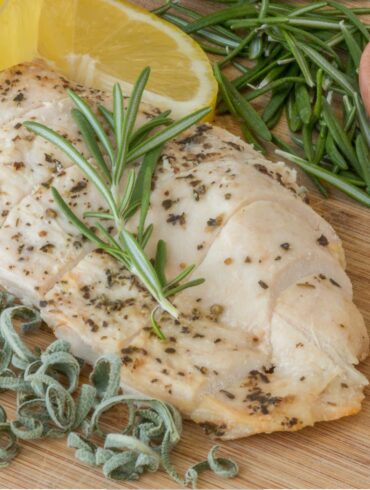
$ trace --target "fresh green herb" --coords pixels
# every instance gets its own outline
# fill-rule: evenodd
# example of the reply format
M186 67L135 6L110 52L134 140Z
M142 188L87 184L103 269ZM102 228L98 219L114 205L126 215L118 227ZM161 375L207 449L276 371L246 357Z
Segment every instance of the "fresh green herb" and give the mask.
M312 125L310 124L304 124L303 127L303 133L302 131L303 139L303 146L306 157L308 161L313 162L314 160L314 155L312 143ZM317 147L316 150L317 152Z
M170 459L170 454L181 438L182 422L180 414L173 406L152 398L127 395L120 392L120 373L122 368L120 358L112 355L98 358L90 376L90 383L79 386L81 361L72 355L70 345L62 340L54 341L44 352L39 349L32 351L25 344L14 324L21 322L21 332L26 333L36 328L41 322L37 310L14 304L14 298L6 293L1 293L0 340L0 391L9 390L16 392L16 419L8 421L4 408L0 405L0 435L2 442L0 450L0 468L7 467L17 455L23 440L34 440L67 436L68 447L75 449L75 457L82 463L101 468L103 475L107 478L119 480L135 480L148 471L153 472L163 468L171 478L182 486L195 488L199 473L209 469L222 478L232 478L238 473L238 466L232 460L216 457L217 445L212 448L206 461L191 466L183 477L179 476ZM102 415L116 406L126 406L128 411L128 422L126 427L117 427L113 433L105 432L100 422Z
M168 118L169 112L161 114L135 131L135 123L143 93L151 71L147 67L142 72L134 86L126 108L125 109L123 95L119 84L115 84L113 91L113 113L100 106L100 111L108 122L112 129L114 144L112 144L109 132L105 131L99 119L85 101L70 90L69 95L75 104L73 116L81 132L84 142L94 158L95 166L61 135L39 123L31 121L24 123L25 127L59 147L82 171L101 194L109 207L109 213L90 211L85 216L100 219L96 224L97 233L83 223L66 203L56 188L52 188L53 197L65 215L85 237L126 266L130 272L138 277L163 310L177 319L178 313L168 298L187 288L202 283L201 279L179 284L190 274L191 268L164 285L145 252L145 248L152 231L152 226L145 226L150 203L151 180L164 143L199 121L209 112L208 108L202 109L173 123ZM136 235L127 230L126 221L140 208L140 218ZM138 177L128 164L144 156ZM115 226L114 237L110 229L101 224L108 219L112 220ZM165 339L157 324L152 324L160 338ZM152 135L151 130L163 125L167 126ZM108 165L103 153L107 154Z
M273 92L271 98L265 107L262 116L263 120L265 121L268 126L271 122L275 122L275 118L280 119L286 99L290 92L291 88L288 84L288 87Z
M370 126L369 119L365 111L364 106L362 102L358 93L354 93L354 98L355 106L357 110L358 120L358 124L360 128L360 130L368 145L370 148Z
M321 116L323 99L323 87L324 73L322 69L319 69L316 74L316 99L313 110L313 113L316 120L319 120Z
M322 9L322 8L327 6L327 2L325 1L323 2L315 2L314 4L308 5L294 9L289 15L288 13L288 17L296 17L301 15L306 14L315 10Z
M286 67L283 65L279 65L277 62L277 66L276 66L271 70L267 72L263 79L259 82L258 87L259 88L263 87L268 84L277 79L286 71Z
M332 21L328 19L323 20L319 20L311 18L300 18L296 17L292 18L285 16L277 17L265 17L262 19L255 19L251 18L240 20L230 20L225 23L233 30L242 28L255 27L265 25L271 26L288 24L289 25L300 27L327 30L332 30L336 31L340 28L335 20Z
M253 60L258 59L261 55L264 48L264 40L261 34L256 33L252 33L254 34L252 41L249 44L248 49L248 53L249 59Z
M360 61L361 56L362 52L360 47L356 41L353 35L351 35L348 29L345 25L343 21L341 21L340 24L343 35L348 48L348 50L356 67L359 67Z
M370 13L369 8L350 8L337 1L331 0L304 3L268 0L222 0L213 0L224 6L205 16L188 8L179 7L178 2L172 2L173 9L166 9L165 15L174 15L179 26L198 39L207 32L209 44L208 48L220 46L211 36L221 34L225 40L237 35L240 39L232 38L233 45L222 44L225 51L216 62L215 74L220 87L218 114L232 113L239 122L244 139L260 151L265 151L264 143L272 141L281 148L285 146L272 130L279 121L285 108L292 141L297 144L299 153L303 149L307 160L323 169L323 180L328 181L327 173L332 173L334 186L342 188L344 183L360 188L360 192L346 192L354 198L366 203L363 192L370 193L368 182L370 135L370 124L359 94L357 71L362 50L370 38L370 26L360 17ZM262 118L248 106L248 111L242 110L243 100L250 102L265 94L269 94L270 98L265 105ZM324 192L317 170L309 173L320 192ZM241 73L235 78L230 78L230 63ZM349 169L351 176L346 177L341 173Z
M302 53L298 45L295 41L293 36L286 31L287 30L282 29L282 32L289 49L296 60L297 63L300 68L305 79L306 83L309 87L314 87L314 82L310 70L305 58Z
M370 188L370 160L369 149L361 133L357 135L356 142L356 152L362 175L367 187L368 192Z
M308 173L313 175L318 178L327 182L353 198L357 200L366 206L370 208L370 195L358 189L352 184L349 183L346 179L336 175L329 171L319 166L310 163L301 158L286 152L279 150L275 150L277 154L295 163Z
M227 78L222 75L217 65L214 66L215 76L219 83L226 103L233 114L239 116L247 126L259 136L266 140L271 140L271 134L263 120L245 98L244 99Z
M299 83L304 81L303 77L293 76L288 76L275 80L268 84L260 88L246 94L245 97L246 100L250 101L264 94L283 87L288 85L292 83Z
M318 138L316 144L315 154L313 160L315 164L320 164L324 156L325 152L328 130L326 124L322 122L320 126L320 130Z
M321 54L316 51L311 47L303 44L299 44L301 48L305 53L312 61L315 64L325 72L327 73L329 77L345 90L350 96L355 89L355 84L344 74L331 63L326 60Z
M327 137L326 142L326 150L329 157L332 163L339 168L346 170L348 167L346 161L338 149L333 138L331 134L330 133Z
M244 5L240 5L236 7L232 7L221 10L202 17L195 21L190 24L185 30L185 32L190 33L195 32L205 27L214 26L223 23L229 19L233 19L242 17L246 15L249 16L257 13L256 7L252 5L246 4Z
M299 115L301 119L304 124L309 124L311 120L312 112L310 97L309 92L306 86L307 85L301 84L296 85L296 101Z
M328 0L328 5L343 13L346 19L348 19L357 29L363 35L367 42L370 42L370 35L367 29L367 28L358 18L352 11L353 10L340 3L333 0Z
M286 116L288 124L290 130L294 133L298 132L301 129L302 125L302 120L300 117L294 93L291 93L289 97L288 102L286 108Z
M218 64L220 65L218 66L222 66L226 64L240 54L243 49L255 38L255 33L253 30L251 33L246 36L242 42L232 50L231 50L229 54L222 59Z
M329 104L325 102L323 108L323 116L325 121L328 127L329 132L338 147L348 160L358 172L360 172L360 168L358 160L356 154L348 137L335 114Z

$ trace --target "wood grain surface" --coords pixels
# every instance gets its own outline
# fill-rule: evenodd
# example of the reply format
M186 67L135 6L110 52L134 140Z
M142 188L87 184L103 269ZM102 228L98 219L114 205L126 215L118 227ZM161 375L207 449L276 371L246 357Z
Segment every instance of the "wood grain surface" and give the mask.
M314 428L307 428L297 433L281 433L254 436L250 438L221 444L222 453L235 459L240 464L240 474L237 478L226 481L209 473L203 474L198 485L203 488L370 488L370 389L368 389L362 412L357 415L334 422L317 424ZM99 470L81 465L74 459L73 450L66 448L65 440L24 443L20 456L10 467L0 472L0 488L172 488L176 486L163 472L145 475L139 482L122 483L104 480ZM343 240L348 262L348 272L354 284L355 301L370 327L370 211L333 190L331 199L324 200L312 190L311 199L313 207L333 225ZM194 462L204 459L213 442L205 436L200 428L191 422L185 422L183 439L172 455L181 473ZM32 336L32 343L45 345L53 339L52 335L46 330ZM201 8L208 11L215 7L210 2L199 0L184 0L183 4ZM11 415L14 408L14 397L8 394L0 394L1 402ZM217 122L232 131L237 133L237 128L229 118L223 118ZM152 9L160 3L155 0L138 0L134 2ZM349 1L343 2L350 6L370 7L370 1ZM370 358L359 367L370 379ZM287 136L286 126L283 122L278 129L281 136ZM302 175L301 181L310 186Z

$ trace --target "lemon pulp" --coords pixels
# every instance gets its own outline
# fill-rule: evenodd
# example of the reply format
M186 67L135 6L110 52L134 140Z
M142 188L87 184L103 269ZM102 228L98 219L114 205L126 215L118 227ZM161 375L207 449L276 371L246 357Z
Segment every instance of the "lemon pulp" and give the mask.
M21 62L32 60L37 52L38 36L38 27L43 0L1 0L0 7L0 71Z

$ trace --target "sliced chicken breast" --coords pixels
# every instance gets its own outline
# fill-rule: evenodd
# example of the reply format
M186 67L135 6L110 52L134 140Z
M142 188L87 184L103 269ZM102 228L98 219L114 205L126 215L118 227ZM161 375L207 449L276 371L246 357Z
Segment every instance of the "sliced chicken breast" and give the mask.
M215 303L222 307L221 319L231 328L254 331L256 335L262 335L268 328L277 298L291 284L313 273L328 275L351 299L352 291L350 281L326 246L321 245L316 232L289 208L277 202L265 200L255 202L242 208L231 217L209 249L207 255L196 270L195 274L205 279L204 283L196 288L187 289L175 299L175 303L184 305L185 311L189 312L197 299L202 298L198 303L198 308L207 310ZM228 279L225 285L225 275Z
M26 304L37 304L42 300L43 296L63 274L76 264L87 253L93 249L93 245L82 236L60 211L54 201L49 185L45 184L36 189L31 195L26 197L16 206L9 213L0 232L0 283L7 289L15 294ZM91 208L91 203L103 212L107 211L101 196L97 194L95 188L83 175L77 167L72 166L54 179L53 184L80 219L83 219L83 214Z
M53 148L46 150L53 157L42 159L46 142L22 132L17 139L18 121L31 117L67 134L80 146L79 134L72 121L64 91L69 83L38 63L21 66L1 75L12 81L3 105L8 115L0 122L0 140L10 140L0 171L0 182L4 187L16 172L1 173L12 155L21 155L25 171L14 178L15 198L3 207L5 222L0 231L0 283L27 303L39 306L43 317L59 337L69 340L75 353L91 362L101 354L116 353L122 358L122 387L167 400L214 435L225 439L278 430L293 431L321 420L330 420L357 412L360 407L366 380L354 366L368 354L368 337L362 317L353 303L351 284L344 270L345 261L341 243L333 228L305 203L305 194L296 182L295 173L283 164L270 162L238 138L219 128L206 124L196 126L166 145L154 177L148 221L155 226L147 251L153 257L158 239L165 239L168 249L167 276L172 277L189 264L195 264L194 277L205 277L205 283L180 293L174 300L181 316L176 321L163 313L158 319L168 341L160 341L151 330L149 315L156 304L140 282L112 258L92 248L60 213L52 199L50 185L55 185L81 219L86 210L105 209L100 196L73 165ZM109 98L102 93L78 87L78 91L95 106L101 101L109 105ZM143 105L140 120L145 121L156 113L155 109ZM42 103L52 99L58 105L56 112ZM29 94L12 100L28 86ZM137 220L135 216L128 224L135 231ZM22 195L24 180L31 181ZM53 171L54 159L61 162Z

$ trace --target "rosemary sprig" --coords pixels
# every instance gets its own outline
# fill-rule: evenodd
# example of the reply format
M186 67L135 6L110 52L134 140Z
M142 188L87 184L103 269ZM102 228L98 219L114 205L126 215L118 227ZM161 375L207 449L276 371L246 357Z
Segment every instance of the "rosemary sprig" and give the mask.
M113 113L103 107L98 108L111 128L112 135L104 130L103 126L89 105L70 89L68 93L75 105L72 113L86 145L94 159L94 165L89 161L66 139L51 129L39 123L32 121L24 122L25 127L57 146L77 165L101 194L109 209L108 214L90 210L84 217L97 218L96 226L100 236L81 221L67 204L56 188L52 186L52 195L64 214L86 238L121 262L131 273L137 276L156 301L161 309L167 311L173 318L178 318L178 311L172 304L169 298L186 288L198 285L204 281L200 279L183 283L192 270L191 266L169 282L163 282L145 252L145 247L151 236L152 225L146 226L146 219L150 203L151 179L160 155L162 146L177 135L202 119L211 110L207 108L201 109L175 122L168 119L169 111L157 116L140 128L134 129L143 93L150 74L150 68L145 68L137 79L126 107L120 85L115 83L113 90ZM140 217L137 232L133 233L127 230L127 220L140 208ZM144 157L138 176L129 164L141 157ZM151 316L153 327L159 337L165 339L155 319L153 311ZM116 229L113 235L103 223L107 220L112 220ZM151 133L152 129L162 127L155 134Z
M195 489L199 473L209 469L222 478L230 478L238 474L238 466L232 460L216 457L217 445L212 448L206 461L191 466L182 478L170 460L171 452L180 440L182 431L181 415L173 406L156 399L128 395L120 393L120 375L122 367L120 358L113 355L98 358L91 373L89 384L79 385L81 361L72 355L69 343L59 339L50 344L44 352L39 349L32 351L25 345L22 335L37 327L41 322L38 311L14 303L14 297L5 293L0 294L0 391L9 390L16 392L16 418L9 421L5 410L0 404L0 469L8 466L18 454L22 441L66 437L68 447L75 449L75 458L85 464L100 468L106 478L129 481L138 479L143 473L157 471L162 467L172 479L184 487L190 485ZM117 406L127 406L128 420L126 427L115 427L115 433L106 433L100 423L103 414ZM21 320L20 334L14 322Z
M370 124L359 94L357 71L361 53L370 38L370 26L359 16L370 13L369 8L351 9L336 0L305 2L266 0L212 0L220 6L215 11L205 15L179 6L179 2L167 2L164 17L179 26L200 41L205 33L208 37L205 50L219 54L214 70L220 89L218 114L231 113L239 122L241 131L245 139L259 151L264 151L265 143L271 141L281 148L288 148L273 131L284 112L287 116L292 142L297 144L298 148L292 148L291 156L304 153L303 161L318 167L308 167L291 158L295 162L309 174L313 183L325 197L327 192L319 180L329 182L362 203L368 205L370 165L369 153L370 141ZM271 94L261 117L247 103L264 94ZM228 68L231 63L241 74L231 79L232 72ZM222 39L214 39L212 34L219 33L222 28ZM239 40L230 36L239 36Z
M319 166L313 164L301 158L286 152L280 150L276 150L277 154L296 164L308 173L329 183L343 192L367 206L370 207L370 195L362 190L356 188L350 183L346 177L337 175Z

